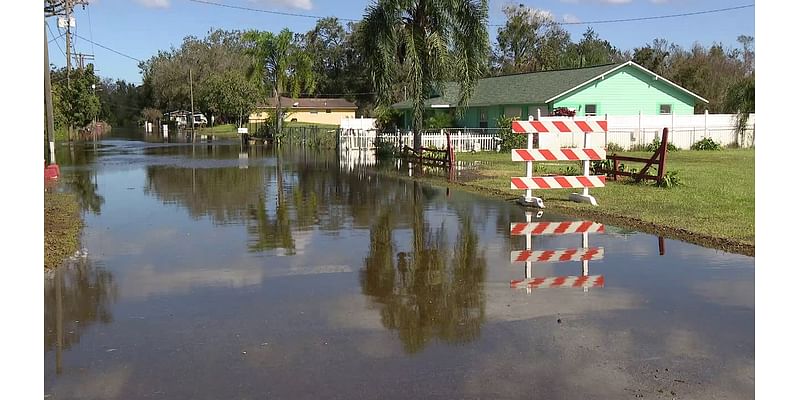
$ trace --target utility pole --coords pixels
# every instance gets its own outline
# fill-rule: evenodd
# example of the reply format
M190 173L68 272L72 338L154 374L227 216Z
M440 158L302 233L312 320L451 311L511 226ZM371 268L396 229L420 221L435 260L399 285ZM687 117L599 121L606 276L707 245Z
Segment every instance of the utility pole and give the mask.
M49 147L49 154L50 164L55 164L54 127L53 107L49 59L48 45L47 40L47 30L45 25L44 44L44 91L46 115L46 130Z
M189 71L190 83L190 94L191 112L191 116L192 138L193 143L195 139L195 132L194 115L193 94L193 87L192 72L190 67Z
M75 26L75 20L73 15L74 5L83 5L84 7L88 4L88 0L65 0L59 5L63 5L64 20L59 19L59 26L63 25L66 30L65 38L66 46L66 83L68 90L70 87L70 77L72 52L71 27ZM68 135L70 141L73 137L71 124L68 124Z

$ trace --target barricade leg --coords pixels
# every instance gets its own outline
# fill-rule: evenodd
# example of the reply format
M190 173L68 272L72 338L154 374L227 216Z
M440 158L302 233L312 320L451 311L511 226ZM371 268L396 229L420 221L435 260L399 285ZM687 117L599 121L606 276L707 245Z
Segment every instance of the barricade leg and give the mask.
M541 208L545 208L542 199L537 197L534 197L532 189L526 189L525 196L521 197L518 201L518 203L524 206L534 207ZM526 161L526 176L531 179L533 175L533 161ZM533 133L530 131L527 135L527 146L529 150L533 150Z
M588 203L594 206L598 206L596 199L589 194L588 188L584 187L581 194L573 193L569 196L570 201ZM590 161L586 160L582 161L583 167L583 176L590 176ZM590 133L584 133L584 148L590 148Z

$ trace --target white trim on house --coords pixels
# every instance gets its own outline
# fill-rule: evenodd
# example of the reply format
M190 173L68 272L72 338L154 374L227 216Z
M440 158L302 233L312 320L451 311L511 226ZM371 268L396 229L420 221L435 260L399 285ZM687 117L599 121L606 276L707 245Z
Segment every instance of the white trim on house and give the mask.
M557 99L582 87L596 80L601 79L599 80L605 79L605 76L626 66L634 66L654 76L656 80L660 79L690 95L706 103L709 103L709 101L698 95L645 68L632 61L628 61L591 79L546 100L545 103L550 103Z

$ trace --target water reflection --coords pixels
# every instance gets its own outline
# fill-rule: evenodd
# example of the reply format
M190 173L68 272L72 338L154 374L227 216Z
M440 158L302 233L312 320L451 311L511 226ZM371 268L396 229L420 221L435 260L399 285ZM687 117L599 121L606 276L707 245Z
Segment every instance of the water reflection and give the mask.
M484 253L478 247L478 237L469 214L459 213L458 234L451 253L447 248L444 223L435 228L424 218L422 189L418 183L414 183L411 201L412 207L412 252L399 252L393 236L399 217L396 209L389 206L382 208L370 230L370 246L360 278L363 293L371 297L375 303L380 304L381 322L386 328L397 331L406 351L412 353L420 352L433 337L448 343L464 343L477 338L485 318L485 296L483 290L487 264Z
M100 266L95 265L88 257L78 257L70 260L63 266L47 273L44 285L45 325L45 352L56 350L56 372L61 373L61 352L80 342L80 336L96 322L107 323L112 322L111 304L116 301L118 288L111 272Z
M98 193L97 176L97 171L93 168L88 168L95 162L96 156L95 151L89 151L90 145L82 143L69 143L56 152L56 162L62 165L69 165L69 172L63 175L60 180L64 186L62 189L74 194L77 197L79 205L83 211L89 211L97 215L101 214L101 209L106 200Z
M582 288L586 293L590 287L603 287L606 279L601 275L589 276L589 261L604 259L604 247L589 247L589 233L605 233L605 225L591 221L570 221L552 222L539 220L543 215L543 211L539 210L535 215L536 220L534 222L534 213L530 211L525 212L526 222L511 223L510 228L511 235L520 235L525 236L526 240L525 250L511 252L511 262L525 262L525 279L511 281L511 288L525 288L529 294L533 288ZM582 264L580 276L534 277L534 262L541 263L567 262L578 261ZM546 235L567 235L578 234L582 235L581 247L561 249L534 250L534 237Z

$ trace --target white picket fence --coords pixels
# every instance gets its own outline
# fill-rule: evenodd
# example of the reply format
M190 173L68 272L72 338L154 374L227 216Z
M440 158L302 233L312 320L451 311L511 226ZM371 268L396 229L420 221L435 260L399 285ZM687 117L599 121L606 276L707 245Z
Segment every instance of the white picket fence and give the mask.
M693 144L705 138L710 138L715 142L723 146L736 145L740 147L752 147L755 143L755 114L750 114L746 129L743 135L736 130L736 114L696 114L692 115L645 115L596 117L608 120L608 132L592 134L591 143L602 143L605 148L612 143L626 150L640 148L649 144L655 139L660 140L663 128L669 128L669 142L681 149L690 149ZM450 133L455 152L488 151L498 151L500 129L492 128L449 128L437 130L422 130L422 147L446 148L446 130ZM413 146L413 134L409 131L398 131L382 132L372 129L340 129L338 136L340 149L345 150L366 150L375 148L376 139L399 146ZM581 147L584 139L582 133L559 134L560 147ZM563 117L540 117L541 120L563 119Z
M348 129L339 132L339 144L341 150L363 150L374 149L377 140L400 147L405 146L413 147L413 133L409 131L380 132L375 130ZM476 130L453 128L447 128L455 152L490 151L497 149L498 142L497 138L499 129L486 130L474 129ZM423 130L421 133L422 147L445 149L447 145L445 130Z

